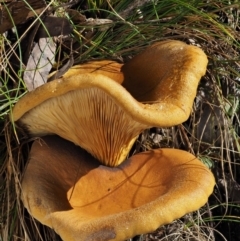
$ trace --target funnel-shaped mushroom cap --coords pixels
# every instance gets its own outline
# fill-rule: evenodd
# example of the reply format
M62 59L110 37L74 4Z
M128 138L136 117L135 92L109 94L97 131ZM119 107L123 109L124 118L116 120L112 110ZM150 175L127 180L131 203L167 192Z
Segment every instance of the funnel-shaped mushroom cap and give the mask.
M25 206L33 217L37 219L42 223L54 229L66 241L125 240L138 234L150 232L161 226L181 217L187 213L198 209L206 203L213 190L214 180L212 173L197 159L192 155L184 151L172 149L157 149L133 156L117 167L112 168L100 165L92 156L82 149L67 141L56 136L48 136L40 140L35 141L31 150L29 162L22 181L22 198Z
M154 102L157 100L163 105L167 105L169 114L171 111L175 112L176 107L183 110L185 113L187 119L192 108L193 101L196 95L196 89L200 79L205 73L208 60L203 51L199 48L194 46L190 46L180 41L169 40L169 41L158 42L150 46L141 53L136 56L130 61L122 67L122 71L124 74L124 81L122 84L131 94L135 98L139 101L146 102ZM130 81L135 78L134 82ZM179 118L175 116L176 120Z
M123 81L124 77L122 72L121 71L123 64L118 63L118 62L107 60L103 60L99 61L94 61L90 62L80 65L76 65L72 67L71 68L69 71L64 74L64 78L67 78L77 76L77 75L89 73L100 74L110 78L115 81L121 84Z
M178 41L167 41L155 44L146 49L143 53L133 59L123 67L119 64L110 61L94 62L83 66L75 67L62 77L39 87L22 98L14 107L12 119L25 128L31 134L36 136L50 134L56 134L81 146L103 163L110 166L115 166L121 163L125 158L137 137L144 129L151 127L166 127L176 125L186 120L190 113L199 80L206 70L207 60L206 56L201 49ZM146 102L141 104L138 100ZM78 69L80 74L76 74Z

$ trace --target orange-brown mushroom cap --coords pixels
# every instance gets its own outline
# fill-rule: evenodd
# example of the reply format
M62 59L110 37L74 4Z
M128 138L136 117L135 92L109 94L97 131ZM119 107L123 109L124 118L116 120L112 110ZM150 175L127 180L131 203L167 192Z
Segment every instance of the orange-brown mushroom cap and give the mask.
M48 136L35 141L32 147L29 160L22 183L22 198L25 206L32 215L42 223L52 228L66 241L75 241L116 240L121 241L132 237L138 234L150 232L165 224L169 223L185 214L198 209L206 203L215 183L212 173L194 156L184 151L172 149L156 149L133 156L117 167L112 168L100 165L96 159L79 147L57 136Z
M109 61L97 62L73 68L62 77L37 88L20 99L13 109L12 120L25 127L30 134L37 136L49 134L56 134L81 146L103 163L110 166L117 166L124 160L137 137L144 129L152 127L167 127L179 124L188 118L191 110L199 80L205 74L207 63L207 57L201 49L178 41L163 41L150 46L142 53L135 57L129 62L123 65Z

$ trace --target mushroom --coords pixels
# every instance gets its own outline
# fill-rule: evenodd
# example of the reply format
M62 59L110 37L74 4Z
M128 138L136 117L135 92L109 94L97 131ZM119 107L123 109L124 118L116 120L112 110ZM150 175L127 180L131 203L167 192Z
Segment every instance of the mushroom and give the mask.
M153 44L126 64L122 65L111 61L100 61L72 68L62 78L52 81L37 88L20 99L15 106L12 113L12 120L25 129L30 134L34 136L41 136L49 134L56 134L82 147L105 165L110 166L117 166L124 161L137 137L144 129L152 127L170 127L181 123L189 117L199 80L205 74L207 63L207 57L200 48L188 45L179 41L170 40Z
M124 240L138 234L149 232L204 205L214 186L214 178L210 171L192 155L184 151L171 149L159 149L138 154L126 160L130 148L141 131L152 126L166 127L178 124L186 120L189 116L199 80L206 70L207 60L206 56L199 48L176 41L164 41L150 46L143 52L124 65L111 61L97 61L74 67L61 78L50 82L25 95L14 107L11 119L34 136L51 135L43 137L33 143L28 164L22 182L22 200L29 213L42 223L51 227L66 241L90 240Z
M42 223L52 228L66 241L105 241L109 240L122 241L139 234L150 232L156 229L160 226L171 222L175 219L179 218L188 213L198 209L205 204L213 190L214 180L212 173L193 155L185 151L173 149L157 149L134 155L115 168L101 165L97 160L84 150L70 142L57 136L46 136L35 141L31 150L29 160L22 183L23 202L29 213Z

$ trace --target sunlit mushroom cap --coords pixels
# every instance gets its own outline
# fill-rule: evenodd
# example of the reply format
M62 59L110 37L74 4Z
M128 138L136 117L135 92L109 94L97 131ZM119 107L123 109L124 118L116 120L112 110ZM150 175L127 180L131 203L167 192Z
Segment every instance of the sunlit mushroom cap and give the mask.
M205 74L207 63L207 57L201 49L178 41L165 41L151 45L143 52L124 65L109 61L95 62L72 68L62 77L41 86L27 94L18 101L13 110L12 119L34 136L39 136L49 134L56 134L80 146L85 149L103 163L110 166L117 166L124 160L137 137L144 129L152 127L167 127L179 124L186 120L190 113L200 78Z
M213 190L214 180L212 173L197 159L192 155L184 151L172 149L157 149L133 156L117 167L108 167L100 165L96 159L79 147L57 136L47 136L42 139L35 141L32 147L29 160L22 183L22 199L30 214L42 223L52 228L66 241L79 241L114 240L123 241L136 235L153 231L162 225L167 224L191 211L197 210L206 203Z

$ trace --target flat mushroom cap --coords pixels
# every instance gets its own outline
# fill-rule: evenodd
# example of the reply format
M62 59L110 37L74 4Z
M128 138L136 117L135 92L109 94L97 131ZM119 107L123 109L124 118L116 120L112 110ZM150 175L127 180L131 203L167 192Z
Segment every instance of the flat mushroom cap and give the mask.
M205 74L207 63L207 57L201 49L181 42L172 40L157 43L150 46L142 53L133 58L129 63L123 65L110 61L100 61L72 68L62 78L52 81L37 88L20 99L15 106L12 113L12 120L25 129L32 135L39 136L50 134L56 134L82 147L103 163L110 166L117 166L124 160L137 137L144 129L152 127L167 127L179 124L186 120L189 116L196 93L197 86L201 76Z
M155 231L159 226L169 223L185 214L198 209L206 203L215 183L213 175L201 162L188 152L174 149L157 149L133 156L117 167L112 168L100 165L90 154L74 144L56 136L47 136L39 140L36 140L32 147L29 160L22 183L22 200L31 215L44 224L52 228L66 241L90 241L125 240L139 234Z

